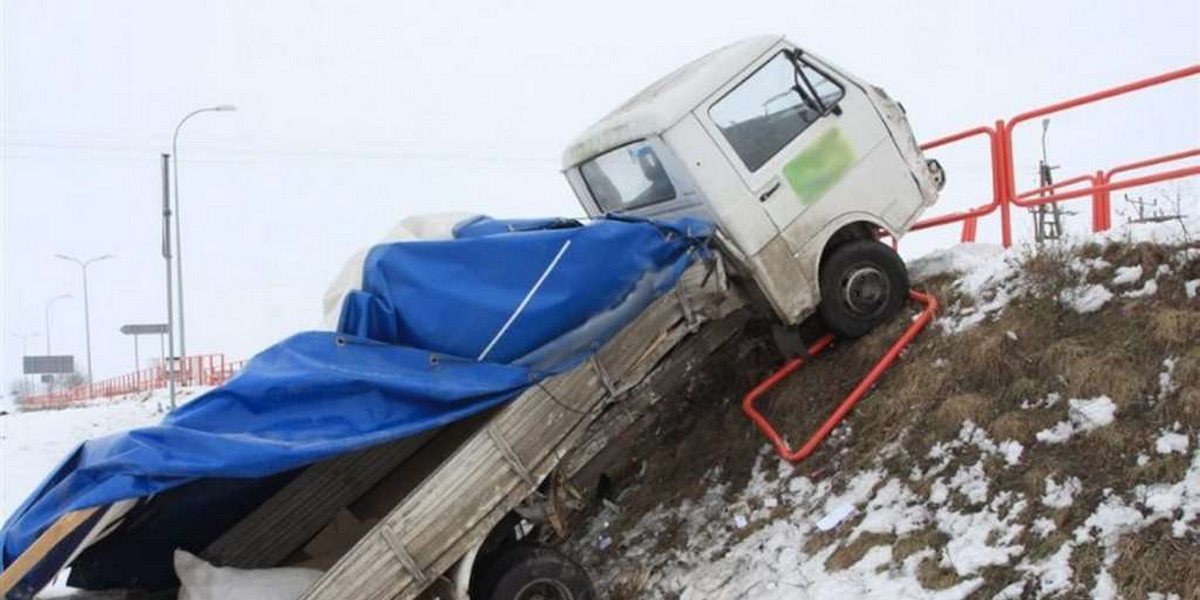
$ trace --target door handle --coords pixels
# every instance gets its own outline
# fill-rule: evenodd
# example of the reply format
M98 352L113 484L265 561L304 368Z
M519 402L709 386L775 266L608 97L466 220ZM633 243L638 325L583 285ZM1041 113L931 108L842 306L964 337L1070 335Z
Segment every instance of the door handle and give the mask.
M773 195L781 186L781 182L776 181L773 185L759 196L760 202L766 202L772 194Z

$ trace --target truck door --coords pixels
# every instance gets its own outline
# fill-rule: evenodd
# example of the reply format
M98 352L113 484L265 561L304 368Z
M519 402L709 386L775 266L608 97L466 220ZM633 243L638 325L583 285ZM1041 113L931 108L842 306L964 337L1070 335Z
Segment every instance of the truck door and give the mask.
M806 241L800 231L813 232L826 222L821 214L811 214L812 227L792 226L805 212L836 214L838 199L830 193L850 176L856 162L887 137L886 129L861 90L805 56L781 44L778 51L759 61L749 75L732 83L705 106L707 114L700 118L734 165L751 195L757 199L796 253ZM825 202L835 206L818 207Z

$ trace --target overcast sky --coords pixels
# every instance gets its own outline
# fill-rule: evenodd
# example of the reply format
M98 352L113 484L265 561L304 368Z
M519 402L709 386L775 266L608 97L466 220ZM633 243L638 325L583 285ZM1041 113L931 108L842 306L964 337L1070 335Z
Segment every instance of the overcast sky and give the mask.
M0 146L0 383L18 375L21 344L14 334L35 333L29 353L45 351L44 302L56 293L76 296L53 306L51 333L54 353L73 353L83 362L83 310L79 269L52 255L117 256L91 268L93 351L97 379L133 370L132 343L116 331L123 323L164 321L163 265L159 255L160 153L169 149L171 132L181 115L201 106L232 102L239 112L200 115L184 128L179 151L189 350L245 358L274 341L319 324L321 294L345 258L408 214L452 210L508 216L571 215L580 212L558 172L560 151L571 137L655 78L716 47L750 35L779 32L887 91L906 106L919 139L927 140L1078 94L1200 62L1200 5L1193 0L1126 2L810 2L471 2L351 1L103 1L2 0ZM1065 176L1200 145L1200 85L1193 79L1133 99L1053 119L1050 154ZM990 190L983 147L941 155L952 182L935 213L984 203ZM1038 157L1036 123L1018 137L1017 174L1029 183ZM909 249L950 243L957 232L914 237ZM146 343L142 357L157 355L157 343Z

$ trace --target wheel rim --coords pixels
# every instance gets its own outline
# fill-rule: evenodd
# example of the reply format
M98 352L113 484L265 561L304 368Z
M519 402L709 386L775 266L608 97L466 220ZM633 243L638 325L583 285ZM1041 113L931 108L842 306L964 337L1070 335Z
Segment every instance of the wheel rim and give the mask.
M850 313L859 318L872 318L881 314L886 306L890 293L890 282L887 276L878 268L872 265L859 265L847 271L842 283L842 294L843 302Z
M574 596L568 588L562 583L558 581L547 579L538 579L525 584L517 593L514 597L514 600L574 600Z

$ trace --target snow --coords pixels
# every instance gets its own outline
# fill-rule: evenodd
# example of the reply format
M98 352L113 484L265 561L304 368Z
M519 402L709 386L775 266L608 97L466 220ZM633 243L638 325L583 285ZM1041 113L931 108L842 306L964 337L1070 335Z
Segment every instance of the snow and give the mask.
M1154 279L1150 279L1145 282L1142 288L1124 293L1123 297L1134 299L1145 298L1152 296L1158 292L1158 284Z
M169 401L166 392L161 390L150 394L128 397L113 401L98 401L78 407L28 412L14 412L0 417L0 520L5 520L67 456L83 441L157 423L166 414L160 409ZM208 388L188 388L178 392L177 397L193 397Z
M1026 562L1017 567L1018 571L1025 573L1026 577L1036 579L1039 584L1039 597L1051 597L1065 591L1070 585L1073 572L1069 562L1073 549L1073 544L1063 543L1056 552L1040 562L1031 564Z
M1106 568L1102 568L1100 572L1097 574L1095 584L1092 591L1092 596L1093 600L1116 600L1118 596L1116 583Z
M1043 517L1038 517L1033 522L1030 529L1037 535L1042 538L1044 538L1054 531L1058 529L1056 523L1051 519Z
M1061 484L1056 482L1053 477L1047 476L1044 481L1045 485L1045 491L1041 499L1043 505L1051 508L1058 509L1070 507L1073 503L1073 496L1079 492L1082 488L1081 481L1077 478L1071 477L1063 481Z
M1102 285L1094 284L1089 284L1084 286L1064 290L1060 296L1060 301L1068 307L1081 314L1086 314L1095 312L1102 308L1114 295Z
M1186 454L1189 446L1189 439L1187 434L1164 431L1158 438L1155 443L1155 451L1159 454L1165 455L1173 453Z
M1116 269L1114 277L1111 282L1113 286L1119 286L1128 285L1141 280L1143 273L1143 268L1139 265L1135 266L1123 266Z
M1163 369L1159 376L1159 390L1158 399L1161 400L1178 390L1178 386L1174 380L1174 371L1179 358L1176 357L1166 357L1163 362Z
M958 274L959 278L955 285L958 291L974 300L974 306L969 307L953 306L935 321L949 334L964 331L1000 312L1012 300L1017 272L1010 262L1017 254L1015 249L1005 250L999 246L983 244L960 244L947 249L934 251L909 263L909 270L914 280L918 281L944 274Z
M1196 298L1200 289L1200 279L1194 279L1185 282L1184 285L1186 297L1192 299Z
M976 512L960 512L947 507L939 508L936 514L937 528L950 537L941 562L941 566L951 568L960 576L968 576L987 566L1007 564L1012 557L1022 554L1024 547L1013 543L1024 528L1015 522L1021 510L1015 505L1003 519L994 511L989 509Z
M1038 441L1049 444L1057 444L1066 443L1074 434L1085 433L1113 423L1116 410L1116 404L1107 396L1102 396L1092 399L1069 399L1069 411L1068 420L1060 422L1052 428L1038 432L1035 437Z
M1001 245L973 243L961 243L949 248L936 250L910 262L908 268L913 279L922 280L941 275L975 273L988 270L998 262L1003 262L1000 258L1006 252ZM973 287L978 288L987 278L975 278Z
M1024 450L1024 446L1020 443L1014 440L1006 440L999 445L999 449L1005 460L1006 464L1013 466L1019 464L1021 456Z

